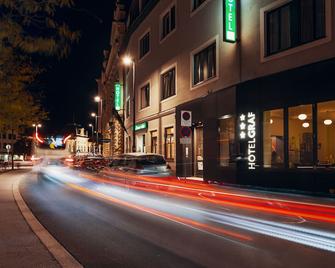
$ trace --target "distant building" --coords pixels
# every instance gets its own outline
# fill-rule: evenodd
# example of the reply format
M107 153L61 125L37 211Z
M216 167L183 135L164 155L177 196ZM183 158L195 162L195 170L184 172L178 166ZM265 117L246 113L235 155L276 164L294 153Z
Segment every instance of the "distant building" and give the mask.
M88 135L88 131L87 131L83 128L76 128L75 133L72 137L67 140L66 148L69 152L70 154L77 155L86 155L90 153L93 153L93 149L89 141Z
M11 133L13 132L5 131L0 131L0 160L3 160L8 161L8 151L6 148L7 145L10 145L12 150L14 144L18 141L20 137L17 132ZM19 157L20 156L16 156L15 158Z

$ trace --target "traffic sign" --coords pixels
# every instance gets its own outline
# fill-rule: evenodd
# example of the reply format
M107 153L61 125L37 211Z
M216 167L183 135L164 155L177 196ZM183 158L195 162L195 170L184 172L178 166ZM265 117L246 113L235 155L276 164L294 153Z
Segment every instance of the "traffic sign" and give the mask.
M192 125L192 112L190 111L181 111L181 126L191 127Z
M183 137L190 137L192 132L192 131L189 127L185 126L183 128L182 126L180 133L182 138Z
M180 138L180 144L185 144L186 145L191 144L191 138L189 137L182 137L184 138Z

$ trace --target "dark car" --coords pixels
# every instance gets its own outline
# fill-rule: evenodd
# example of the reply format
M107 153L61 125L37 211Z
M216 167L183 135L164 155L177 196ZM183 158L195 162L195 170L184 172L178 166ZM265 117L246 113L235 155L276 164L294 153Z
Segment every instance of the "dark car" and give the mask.
M136 174L140 175L161 176L170 176L171 172L169 167L166 162L165 158L161 155L157 154L133 153L127 153L129 154L124 154L117 157L111 160L109 166L103 169L106 171L110 170L115 171L122 171Z

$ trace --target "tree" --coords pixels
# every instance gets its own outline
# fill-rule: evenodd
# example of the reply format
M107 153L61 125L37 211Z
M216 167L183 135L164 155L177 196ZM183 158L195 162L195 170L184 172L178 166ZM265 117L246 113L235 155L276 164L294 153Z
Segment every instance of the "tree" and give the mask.
M43 111L38 99L34 98L31 93L27 90L27 86L36 79L37 74L41 72L41 66L32 63L32 58L39 56L55 56L59 58L65 58L70 52L71 43L77 41L79 37L79 32L71 31L66 23L61 20L58 14L61 9L73 7L73 0L0 0L0 108L0 129L6 131L17 131L34 123L46 119L47 113Z

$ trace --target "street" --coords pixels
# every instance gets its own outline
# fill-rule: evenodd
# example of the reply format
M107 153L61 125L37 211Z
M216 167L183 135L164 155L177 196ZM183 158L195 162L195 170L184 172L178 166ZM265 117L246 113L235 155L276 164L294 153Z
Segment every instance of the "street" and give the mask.
M20 188L23 197L34 214L52 235L85 267L335 267L334 201L325 199L316 204L307 198L296 196L279 197L275 195L217 188L215 198L209 196L210 191L214 197L213 186L183 182L174 182L158 183L156 178L127 178L121 183L120 177L108 178L99 175L74 171L58 166L48 166L37 172L28 173ZM244 198L249 198L248 206L242 206ZM189 193L196 190L197 196ZM220 192L224 197L218 198Z

